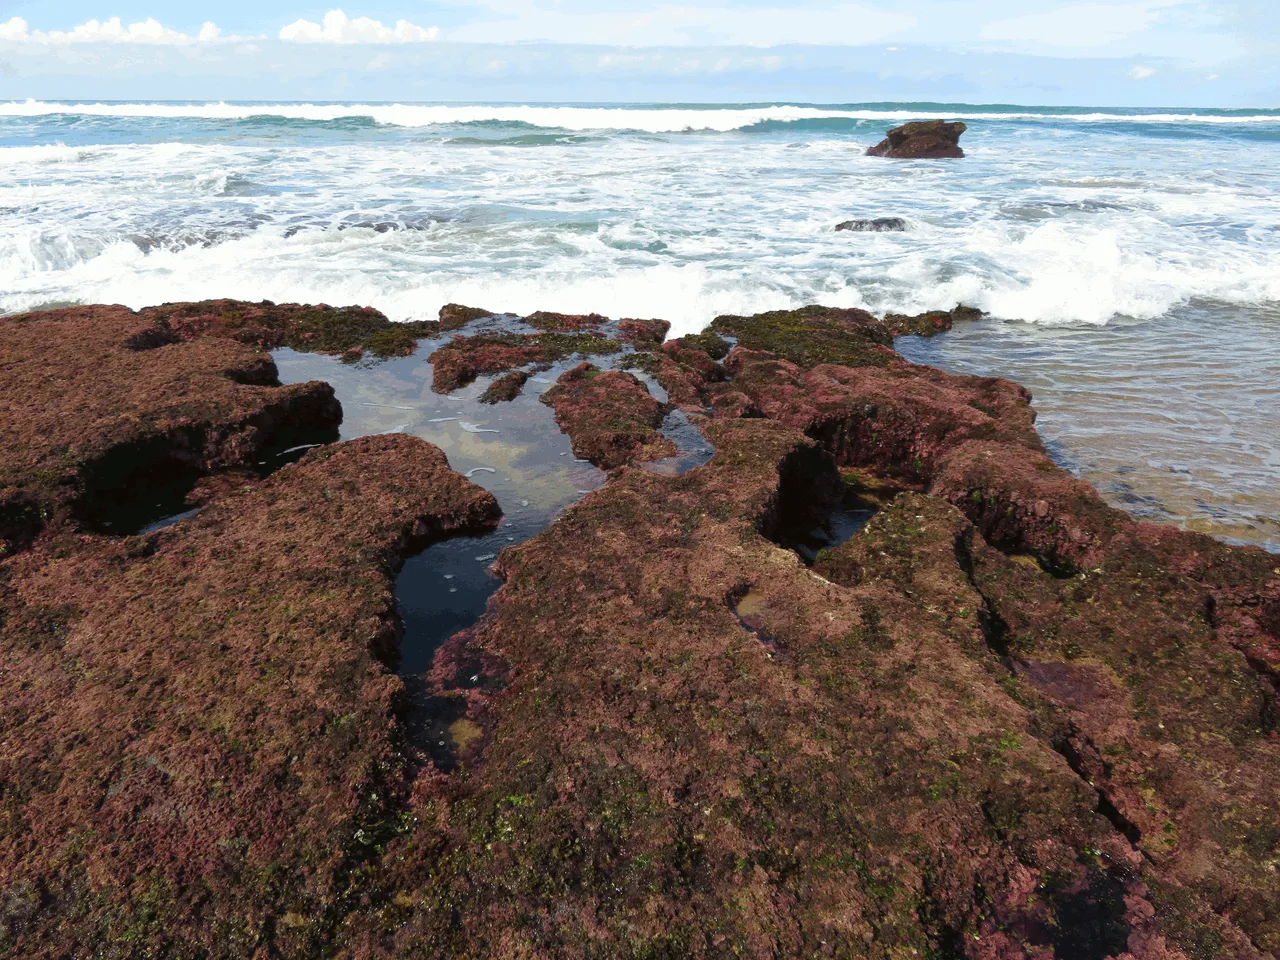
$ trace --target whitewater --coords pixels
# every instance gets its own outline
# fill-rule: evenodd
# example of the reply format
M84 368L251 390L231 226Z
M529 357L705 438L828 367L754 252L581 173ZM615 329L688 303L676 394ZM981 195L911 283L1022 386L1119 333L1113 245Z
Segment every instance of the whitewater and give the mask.
M448 301L520 313L540 309L668 319L675 335L699 330L715 316L818 303L908 313L968 303L992 315L975 332L907 350L941 366L1018 377L1035 390L1042 428L1060 460L1135 510L1242 539L1280 545L1280 467L1275 410L1280 407L1280 110L1138 110L935 104L684 104L152 103L0 102L0 314L88 301L133 305L217 297L372 305L397 320L430 318ZM894 162L862 156L892 125L935 115L967 122L965 161ZM909 228L903 233L835 232L841 220L900 216ZM1125 423L1141 423L1142 443L1121 439Z

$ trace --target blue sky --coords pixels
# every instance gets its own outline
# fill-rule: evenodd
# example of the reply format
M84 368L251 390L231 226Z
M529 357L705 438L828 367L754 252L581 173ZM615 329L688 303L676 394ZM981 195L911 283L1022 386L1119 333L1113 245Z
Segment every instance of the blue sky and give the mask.
M376 0L368 4L314 4L299 0L186 0L21 0L0 3L0 98L261 99L726 101L775 99L838 102L889 100L1155 106L1280 106L1280 0L773 0L496 0L439 2Z

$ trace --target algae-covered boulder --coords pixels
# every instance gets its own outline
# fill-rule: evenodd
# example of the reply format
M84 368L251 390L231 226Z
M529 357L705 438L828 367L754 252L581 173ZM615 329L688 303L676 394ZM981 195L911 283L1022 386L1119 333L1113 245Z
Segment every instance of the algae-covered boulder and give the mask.
M963 158L965 154L959 143L960 136L967 131L967 126L962 121L949 122L940 119L925 121L913 121L889 131L883 141L867 150L866 155L896 159L928 159Z

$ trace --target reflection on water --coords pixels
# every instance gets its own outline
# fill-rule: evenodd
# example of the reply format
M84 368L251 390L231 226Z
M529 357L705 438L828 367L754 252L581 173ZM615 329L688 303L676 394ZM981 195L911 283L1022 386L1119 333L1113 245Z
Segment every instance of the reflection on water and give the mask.
M1116 320L1105 326L1049 327L991 320L963 325L936 339L900 338L897 348L909 359L953 372L1004 376L1032 390L1040 430L1057 462L1097 487L1110 502L1141 518L1161 521L1280 552L1280 309L1198 302L1151 321Z
M451 467L490 491L503 509L503 518L495 532L480 538L456 538L439 543L407 561L398 578L397 591L405 626L401 671L407 678L429 668L435 649L457 631L475 622L500 582L487 571L500 549L526 540L546 527L561 510L604 483L604 474L589 463L574 459L568 438L559 432L552 410L538 398L572 362L566 362L529 380L522 395L512 402L488 406L477 402L491 378L486 377L445 397L431 391L432 370L426 359L438 344L426 340L416 355L367 366L348 366L331 357L280 350L274 353L283 383L322 379L332 384L344 410L341 439L398 431L418 436L444 450Z

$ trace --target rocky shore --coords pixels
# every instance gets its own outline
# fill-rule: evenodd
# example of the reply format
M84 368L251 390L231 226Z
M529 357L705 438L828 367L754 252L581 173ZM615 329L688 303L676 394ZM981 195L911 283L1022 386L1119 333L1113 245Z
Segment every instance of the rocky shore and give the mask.
M1280 954L1280 556L1130 519L1054 464L1035 430L1030 394L1008 380L956 376L908 363L892 348L896 335L930 335L977 316L964 308L909 318L819 307L716 319L705 333L667 342L664 321L541 313L522 318L450 304L433 323L396 326L374 311L219 301L142 310L92 306L0 319L0 954L17 957L801 957L1263 960ZM334 443L343 407L328 383L281 384L270 350L282 347L335 354L375 381L380 357L420 352L431 362L433 392L501 410L547 379L541 400L580 458L609 471L607 482L493 563L502 582L482 617L443 642L411 693L399 671L402 628L393 583L401 563L434 542L489 531L502 521L495 497L451 468L441 449L401 432ZM701 433L708 455L680 462L676 419Z

